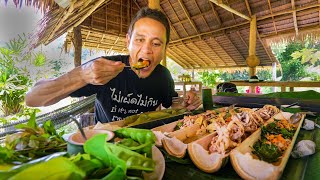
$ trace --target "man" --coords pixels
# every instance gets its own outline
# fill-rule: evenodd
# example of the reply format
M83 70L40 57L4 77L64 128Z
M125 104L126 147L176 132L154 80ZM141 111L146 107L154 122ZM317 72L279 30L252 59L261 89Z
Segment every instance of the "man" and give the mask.
M157 10L146 8L142 8L130 24L126 38L129 56L111 56L98 58L88 62L55 79L38 81L33 88L26 94L26 104L29 106L44 106L53 104L68 96L77 97L97 94L97 99L95 105L95 121L108 122L119 120L130 115L136 114L148 111L154 111L160 104L166 108L180 108L185 107L190 110L197 108L201 103L200 99L192 92L188 92L185 100L181 104L177 103L172 104L172 98L178 96L174 89L174 83L169 71L159 63L165 57L165 53L170 37L170 27L168 21L163 13ZM140 60L148 62L149 66L139 70L131 67Z

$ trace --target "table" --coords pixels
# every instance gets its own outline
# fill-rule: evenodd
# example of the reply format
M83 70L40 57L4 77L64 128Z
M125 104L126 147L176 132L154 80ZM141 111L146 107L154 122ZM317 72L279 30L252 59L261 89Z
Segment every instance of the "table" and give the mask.
M179 94L179 90L181 93L182 91L183 97L185 97L187 90L187 86L195 86L195 92L200 96L201 96L202 86L202 82L198 82L193 81L189 82L174 82L175 86L182 86L183 89L182 90L178 89L175 88Z
M320 87L320 82L318 81L289 81L291 82L285 81L265 81L257 82L239 81L230 81L237 86L247 86L251 87L252 90L256 89L253 87L258 86L262 86L277 87L281 87L281 92L285 92L286 91L286 87L289 87L290 92L294 91L294 88L297 87Z

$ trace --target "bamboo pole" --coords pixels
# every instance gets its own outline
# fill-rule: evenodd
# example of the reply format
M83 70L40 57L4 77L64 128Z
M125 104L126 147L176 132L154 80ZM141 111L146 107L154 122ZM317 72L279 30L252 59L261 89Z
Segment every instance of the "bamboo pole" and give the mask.
M159 9L160 11L160 0L148 0L148 7L152 9Z
M82 47L82 42L81 27L79 26L73 28L74 37L73 42L75 52L74 59L74 63L75 67L77 67L81 65L81 61Z
M250 22L250 27L249 44L249 55L246 60L246 62L249 67L249 73L250 77L255 76L256 74L256 65L257 67L260 63L260 61L256 55L256 44L257 36L256 38L257 32L257 28L256 23L257 25L256 15L254 15L250 18L252 18ZM250 93L255 92L255 86L250 86Z
M221 1L217 0L209 0L212 2L228 11L241 17L245 19L250 21L251 19L251 18L237 11L226 5L220 0Z

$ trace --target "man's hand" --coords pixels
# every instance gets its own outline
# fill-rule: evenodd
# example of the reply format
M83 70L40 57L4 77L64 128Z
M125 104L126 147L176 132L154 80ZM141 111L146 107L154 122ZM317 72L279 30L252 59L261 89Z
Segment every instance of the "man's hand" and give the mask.
M185 105L185 107L189 110L193 110L197 108L202 104L201 100L197 95L196 93L192 91L188 91L186 94L184 101Z
M118 75L121 71L123 71L125 64L119 61L114 61L108 60L104 58L99 58L82 66L82 79L88 84L99 85L103 85L107 83L112 79Z

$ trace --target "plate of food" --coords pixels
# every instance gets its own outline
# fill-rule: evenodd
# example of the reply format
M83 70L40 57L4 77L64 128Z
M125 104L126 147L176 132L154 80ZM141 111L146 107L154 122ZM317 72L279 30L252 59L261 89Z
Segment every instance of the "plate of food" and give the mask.
M293 114L285 112L280 112L274 116L273 120L254 133L248 138L239 146L233 150L230 154L231 163L238 175L245 179L278 179L280 178L288 160L303 121L305 115L302 115L300 119L294 123L291 123L290 118Z

